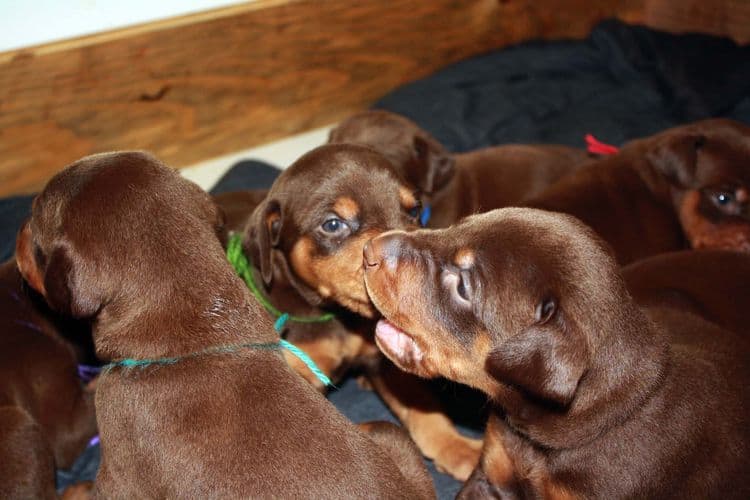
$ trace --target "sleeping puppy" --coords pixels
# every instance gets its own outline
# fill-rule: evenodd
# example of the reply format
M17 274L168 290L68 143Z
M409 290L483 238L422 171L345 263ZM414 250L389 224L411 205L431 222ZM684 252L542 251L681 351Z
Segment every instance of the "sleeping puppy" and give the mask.
M378 325L376 337L380 349L401 368L424 377L444 376L482 390L494 401L480 464L462 491L460 497L543 498L749 498L750 486L747 464L750 453L750 368L747 363L750 350L746 337L725 330L692 313L667 307L643 308L632 300L608 247L586 226L572 217L538 210L512 208L470 217L446 230L388 233L372 240L364 251L365 278L369 294L385 318Z
M128 152L90 156L78 161L53 178L34 202L32 215L18 241L18 265L25 279L57 310L92 321L95 346L100 359L123 363L108 367L99 378L96 394L97 418L101 435L101 465L94 488L97 497L198 497L346 497L429 498L434 496L425 467L406 436L380 424L372 427L373 439L347 421L335 408L292 371L280 353L278 336L265 312L234 273L217 238L222 218L207 194L146 153ZM387 447L374 444L387 439L396 441ZM128 358L139 367L123 366Z
M13 258L0 265L0 498L55 498L55 468L69 468L96 431L93 394L85 389L76 371L77 356L73 346L62 337L52 318L40 310L26 291Z
M750 127L727 119L711 119L673 128L647 138L633 141L622 148L618 154L587 164L540 195L524 203L528 206L574 215L589 225L612 246L619 263L625 264L660 253L682 249L689 245L694 248L717 248L750 251Z
M355 366L368 372L369 382L408 429L421 451L441 469L461 479L466 479L478 460L481 443L460 435L423 382L396 369L389 363L383 363L373 340L375 311L366 293L361 262L363 247L368 240L390 229L416 229L421 207L413 188L400 177L389 162L374 150L360 145L338 144L321 146L304 155L280 174L263 202L259 204L248 221L243 234L245 252L257 269L256 279L272 304L281 311L297 316L310 318L333 312L336 318L326 322L303 323L291 320L286 323L285 337L308 353L326 374L337 380ZM324 388L296 358L288 356L290 364L319 389Z
M747 319L747 301L750 296L750 253L724 250L703 250L699 252L689 251L680 251L661 254L638 261L623 268L622 273L630 293L642 305L670 307L691 312L719 325L723 328L742 334L750 334L750 325Z
M584 150L556 145L528 145L512 144L485 148L465 153L451 154L440 143L410 120L397 114L380 110L369 110L354 115L332 130L329 137L329 143L354 143L367 145L378 151L390 160L405 179L421 191L423 204L432 207L428 227L445 227L468 215L497 208L516 205L527 197L536 195L565 175L574 171L578 165L589 158Z

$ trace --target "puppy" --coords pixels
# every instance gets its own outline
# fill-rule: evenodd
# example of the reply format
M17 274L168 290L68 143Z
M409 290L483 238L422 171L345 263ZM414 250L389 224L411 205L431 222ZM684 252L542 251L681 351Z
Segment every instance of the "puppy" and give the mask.
M25 279L57 310L92 321L96 350L101 359L115 362L131 359L141 367L110 366L99 378L96 394L97 417L101 435L101 462L94 493L101 497L348 497L429 498L434 495L424 466L403 434L392 433L398 443L388 448L377 446L373 440L383 441L383 428L377 425L371 438L357 429L289 368L278 348L278 336L265 312L233 271L216 236L222 221L208 195L146 153L128 152L90 156L75 163L53 178L34 202L32 217L22 231L18 244L18 265Z
M380 349L401 368L424 377L444 376L484 391L495 405L487 428L482 460L459 497L546 498L749 498L750 484L746 461L750 458L750 389L749 346L746 339L690 313L672 308L642 308L632 300L609 249L588 227L571 217L535 209L503 209L467 218L463 223L442 231L390 232L371 241L364 251L365 280L372 300L386 319L379 322L376 337Z
M38 309L24 287L14 259L0 264L0 498L55 498L55 468L68 468L85 448L88 441L96 432L93 398L93 393L86 391L77 375L76 365L77 359L73 346L61 336L51 318Z
M633 141L622 148L618 154L588 164L523 205L574 215L595 229L613 248L619 264L625 264L660 253L682 249L689 245L693 248L718 248L750 251L750 127L727 119L712 119L674 128L647 138Z
M336 317L330 321L309 323L290 321L286 323L285 337L308 353L326 374L337 380L353 368L360 368L368 372L369 381L392 410L402 421L425 456L434 459L440 469L465 480L478 460L481 443L460 435L423 382L394 368L390 363L380 363L381 356L373 342L375 312L365 290L362 265L362 250L367 241L389 229L416 229L420 215L420 205L412 187L400 177L388 160L374 150L360 145L337 144L321 146L304 155L277 178L264 201L255 209L243 232L244 251L257 269L256 279L272 304L282 312L309 318L332 312ZM289 363L321 390L321 385L297 359L289 357Z
M234 191L217 194L212 196L213 201L219 208L224 217L224 221L223 225L224 229L220 235L223 244L226 248L229 233L241 231L246 223L249 216L260 203L264 200L269 190L261 189L256 190Z
M428 227L445 227L470 214L518 204L526 198L538 194L562 177L574 171L578 165L589 158L584 150L556 145L525 145L515 144L484 148L466 153L450 154L440 143L410 120L397 114L380 110L371 110L355 114L330 132L329 143L356 143L370 146L385 155L409 182L421 191L423 204L432 207Z
M682 251L660 254L647 259L638 261L623 268L622 273L630 293L642 305L671 307L688 311L724 328L742 334L750 333L746 310L747 300L750 296L750 257L747 253L722 250L703 250L698 252Z

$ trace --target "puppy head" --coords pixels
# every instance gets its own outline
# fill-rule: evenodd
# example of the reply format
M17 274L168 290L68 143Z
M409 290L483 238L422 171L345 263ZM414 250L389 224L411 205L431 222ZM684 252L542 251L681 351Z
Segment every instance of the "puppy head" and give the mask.
M412 228L416 226L420 213L420 205L411 187L401 181L391 165L382 155L367 147L349 144L324 145L304 155L280 175L270 190L264 202L256 208L246 227L244 245L259 269L266 284L271 284L275 272L280 272L309 303L315 304L330 300L367 317L374 314L363 284L362 249L368 240L387 230Z
M686 235L693 248L714 248L750 251L750 127L729 120L714 119L676 128L658 135L651 140L646 156L651 165L670 184L676 209Z
M379 110L371 110L354 115L332 130L329 137L329 143L353 143L366 145L378 151L391 161L403 178L415 186L428 198L447 184L455 174L455 162L451 155L440 143L410 120L397 114Z
M436 231L390 232L371 241L364 252L365 282L373 303L384 316L376 330L376 341L383 352L400 367L423 377L442 376L475 387L503 402L512 397L558 408L569 406L576 396L580 382L613 322L620 322L621 297L627 295L609 251L589 229L572 217L531 209L502 209L470 217L450 228Z
M185 275L179 270L192 265L179 249L195 245L195 239L204 234L207 242L219 245L216 235L221 230L222 218L206 193L149 155L141 152L123 152L94 155L77 161L53 177L33 203L31 219L23 225L17 239L16 258L20 272L30 286L42 294L53 309L76 318L92 318L109 305L134 304L153 292L168 289L171 276ZM187 239L180 243L182 234L188 234Z

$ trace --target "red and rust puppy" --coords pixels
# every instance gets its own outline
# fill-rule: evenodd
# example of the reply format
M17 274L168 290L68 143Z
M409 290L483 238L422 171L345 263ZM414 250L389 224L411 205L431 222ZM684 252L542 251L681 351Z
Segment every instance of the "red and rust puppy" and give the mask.
M389 233L372 240L365 249L366 285L375 304L387 319L380 322L375 336L382 351L403 369L425 377L442 376L483 390L494 402L480 464L462 492L461 497L543 498L748 498L750 490L747 461L750 456L750 368L747 364L750 347L746 337L723 329L689 312L669 307L642 308L630 296L611 252L592 230L573 217L533 209L509 208L471 217L446 230Z
M461 435L442 412L439 403L431 397L425 383L377 361L381 357L372 340L375 312L365 290L362 264L362 252L366 241L388 230L416 228L420 207L411 187L400 178L390 163L376 151L360 145L337 144L322 146L304 155L277 178L264 201L254 211L244 230L244 249L257 269L257 277L272 304L281 311L298 316L317 316L332 311L337 314L333 320L322 323L287 322L285 337L306 351L334 381L355 365L364 365L369 373L370 382L408 429L421 451L441 469L461 479L467 478L478 459L481 443ZM296 358L288 356L289 363L319 389L323 387Z
M73 346L63 338L50 318L39 309L26 292L14 259L0 265L0 498L55 498L55 468L68 468L84 449L88 441L96 432L93 393L85 390L77 374L77 359ZM21 247L24 253L32 249Z
M424 203L431 207L430 227L445 227L470 214L518 204L524 199L538 194L562 177L574 171L577 166L589 158L584 150L556 145L528 145L512 144L485 148L461 154L450 154L440 143L410 120L397 114L380 110L369 110L354 115L332 130L329 137L329 143L354 143L368 145L387 157L404 177L421 191Z
M729 330L743 334L750 334L750 325L747 320L747 302L750 297L750 253L721 250L703 250L698 252L690 251L671 252L638 261L623 268L622 272L631 295L641 304L679 308L700 316Z
M588 224L613 247L619 263L625 264L656 254L685 248L687 243L694 248L720 248L750 251L750 127L725 119L712 119L674 128L647 138L630 142L617 154L588 164L524 205L571 214Z
M95 155L78 161L53 178L34 202L32 217L19 238L19 266L25 278L55 309L92 321L96 351L103 360L141 359L142 367L111 366L100 375L96 393L97 418L101 435L101 465L94 488L98 497L344 497L429 498L434 496L427 472L405 434L378 423L371 430L371 439L339 414L331 404L292 371L278 349L278 336L261 305L254 299L228 263L216 234L222 220L208 195L148 154L132 152Z

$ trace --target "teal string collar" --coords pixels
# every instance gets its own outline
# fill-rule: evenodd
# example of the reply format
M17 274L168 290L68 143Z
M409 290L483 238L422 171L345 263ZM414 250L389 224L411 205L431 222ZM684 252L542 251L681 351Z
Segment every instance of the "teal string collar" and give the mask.
M194 358L205 355L231 354L243 349L260 349L273 350L286 349L303 362L324 385L329 386L333 386L331 380L319 369L315 363L306 353L287 341L282 339L277 342L265 343L246 343L211 347L203 350L182 356L147 359L138 359L128 358L121 360L112 362L102 367L102 373L107 373L113 369L118 367L127 368L145 368L153 366L165 366L172 365L185 360Z
M233 233L229 239L227 247L227 257L238 275L244 280L249 289L256 298L266 309L271 314L276 318L274 326L277 332L281 332L288 321L300 323L317 323L328 322L335 318L335 314L327 313L317 316L302 317L288 314L277 309L261 291L259 286L255 282L250 261L244 254L242 250L242 240L241 235L237 233Z

